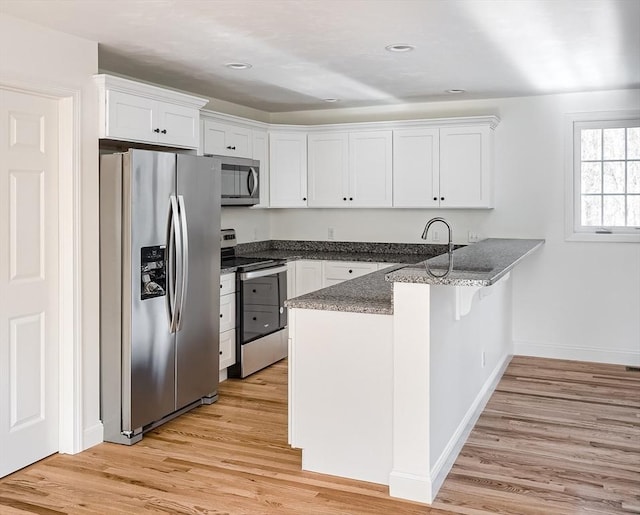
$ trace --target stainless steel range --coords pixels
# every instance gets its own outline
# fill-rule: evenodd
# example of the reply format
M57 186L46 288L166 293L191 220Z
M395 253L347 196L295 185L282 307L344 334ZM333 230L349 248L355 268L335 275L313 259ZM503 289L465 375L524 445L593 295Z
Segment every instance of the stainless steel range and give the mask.
M236 255L236 244L235 229L223 229L221 235L221 264L223 268L236 267L236 350L237 362L227 370L230 377L245 377L287 356L288 331L287 326L287 312L284 306L287 291L286 264L285 260L241 257Z

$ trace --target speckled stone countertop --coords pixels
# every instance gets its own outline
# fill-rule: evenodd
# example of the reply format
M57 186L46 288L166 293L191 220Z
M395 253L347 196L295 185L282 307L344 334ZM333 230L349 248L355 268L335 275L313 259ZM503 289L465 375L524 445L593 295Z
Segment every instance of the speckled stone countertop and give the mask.
M427 274L423 263L414 264L409 266L395 266L294 298L286 301L285 305L290 308L381 314L393 315L393 282L404 282L459 286L488 286L495 283L514 267L520 261L543 244L545 240L515 239L488 239L453 251L454 268L447 278L435 279ZM429 260L430 266L440 274L448 266L448 255L443 255Z
M285 306L292 308L310 309L332 311L351 312L389 315L393 314L392 295L392 283L386 281L385 277L388 273L401 268L406 265L396 265L374 272L285 301Z
M505 239L491 238L457 250L453 252L453 271L444 278L434 278L427 274L424 263L404 268L388 275L385 280L392 282L421 283L436 285L467 286L491 286L510 271L516 264L543 244L545 240L531 239ZM448 267L448 253L428 260L430 270L440 276Z
M239 244L236 248L236 254L245 257L294 260L306 259L317 260L347 261L380 262L414 264L446 252L446 245L393 243L347 242L321 241L274 240L260 242Z

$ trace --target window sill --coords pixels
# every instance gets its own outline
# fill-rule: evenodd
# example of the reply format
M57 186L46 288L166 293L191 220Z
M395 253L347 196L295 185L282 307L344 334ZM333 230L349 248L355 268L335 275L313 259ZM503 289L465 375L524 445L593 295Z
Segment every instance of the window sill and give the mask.
M597 234L590 232L573 232L566 235L565 241L574 242L589 242L612 243L640 243L640 229L637 234L623 233Z

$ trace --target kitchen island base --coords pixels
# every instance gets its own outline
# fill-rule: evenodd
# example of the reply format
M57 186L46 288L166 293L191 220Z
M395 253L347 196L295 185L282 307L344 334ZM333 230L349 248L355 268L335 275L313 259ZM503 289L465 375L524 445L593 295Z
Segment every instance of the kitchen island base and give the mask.
M456 320L459 287L404 283L394 283L392 315L301 309L290 309L289 376L289 439L291 445L302 449L302 469L389 485L390 496L431 503L508 363L511 355L511 281L506 279L479 291L468 314Z

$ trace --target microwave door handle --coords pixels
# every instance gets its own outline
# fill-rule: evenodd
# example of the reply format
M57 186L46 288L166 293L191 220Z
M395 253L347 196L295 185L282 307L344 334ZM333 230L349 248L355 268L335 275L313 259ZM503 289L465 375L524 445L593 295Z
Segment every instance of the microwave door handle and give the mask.
M251 167L250 172L248 176L248 188L250 196L253 196L258 187L258 175L255 169L256 168Z
M177 318L177 330L181 330L185 300L188 286L188 273L189 253L188 230L188 225L184 197L180 194L178 198L182 243L181 255L182 257L181 284L179 300L179 308Z

